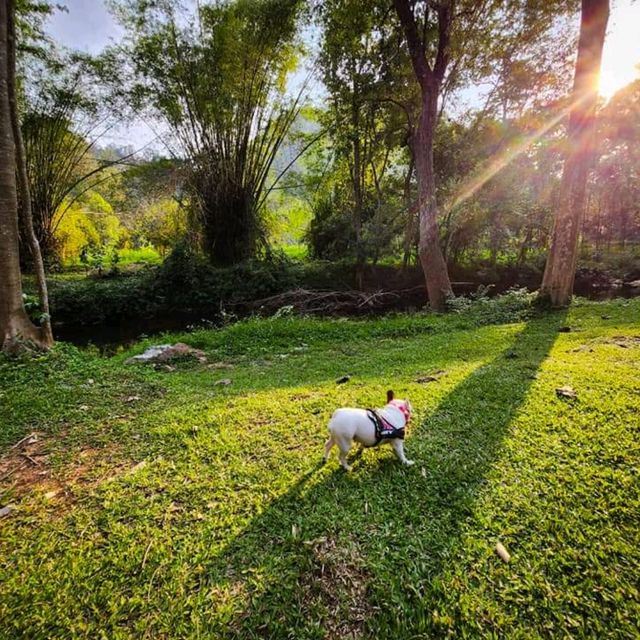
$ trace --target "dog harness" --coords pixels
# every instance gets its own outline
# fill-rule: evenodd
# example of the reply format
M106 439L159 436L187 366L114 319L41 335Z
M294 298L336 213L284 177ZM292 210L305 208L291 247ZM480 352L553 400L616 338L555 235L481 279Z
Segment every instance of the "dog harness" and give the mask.
M377 446L383 439L393 439L397 438L401 439L405 439L405 427L409 420L409 414L403 404L392 402L390 404L397 409L403 414L405 421L405 425L401 427L396 427L378 412L372 409L366 409L367 415L374 425L376 441L373 446Z

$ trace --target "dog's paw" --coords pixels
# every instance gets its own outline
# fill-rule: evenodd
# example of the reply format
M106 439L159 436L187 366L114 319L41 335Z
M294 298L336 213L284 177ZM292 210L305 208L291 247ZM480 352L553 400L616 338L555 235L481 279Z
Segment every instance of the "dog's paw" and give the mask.
M347 472L353 471L352 470L352 466L348 465L342 465L342 468Z
M405 460L404 463L405 466L411 466L415 464L415 461L409 460Z

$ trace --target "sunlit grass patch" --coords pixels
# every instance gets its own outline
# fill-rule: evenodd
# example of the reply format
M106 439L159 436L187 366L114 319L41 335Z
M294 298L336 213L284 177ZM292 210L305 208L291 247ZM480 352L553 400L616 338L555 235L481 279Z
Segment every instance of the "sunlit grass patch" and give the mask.
M0 521L0 617L5 637L67 637L77 635L116 637L325 638L352 637L634 637L640 612L636 579L640 568L638 450L640 359L638 301L578 304L566 315L552 314L517 323L479 326L473 315L399 317L368 321L327 321L307 319L251 320L221 330L162 337L162 341L185 340L208 353L208 363L167 372L123 364L130 352L107 360L63 345L37 362L1 363L3 451L32 430L42 435L49 455L48 466L64 487L52 497L49 486L13 487L11 476L2 481L1 504L14 503L15 510ZM338 405L380 406L389 387L412 400L416 413L405 445L416 466L401 468L388 448L365 450L347 475L334 460L319 466L327 420ZM566 384L576 390L576 400L558 399L555 389ZM512 561L506 565L494 551L498 540L510 551ZM351 377L345 385L335 384L343 374Z

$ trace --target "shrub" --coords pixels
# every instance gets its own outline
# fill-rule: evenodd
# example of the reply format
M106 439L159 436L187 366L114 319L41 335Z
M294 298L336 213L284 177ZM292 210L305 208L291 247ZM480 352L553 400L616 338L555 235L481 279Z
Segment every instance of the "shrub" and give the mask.
M229 268L215 268L185 243L180 243L160 267L147 267L136 272L110 273L104 276L72 280L54 280L50 287L52 314L55 321L71 324L90 324L113 323L131 319L141 320L157 318L169 313L193 317L220 318L224 307L243 300L254 300L299 287L301 270L281 255L275 255L264 261L251 260Z
M485 324L519 322L523 321L532 316L536 308L535 306L536 292L530 292L525 288L512 288L505 293L494 297L488 297L490 287L480 286L477 292L468 297L462 296L451 296L447 301L447 309L456 313L464 313L477 324Z

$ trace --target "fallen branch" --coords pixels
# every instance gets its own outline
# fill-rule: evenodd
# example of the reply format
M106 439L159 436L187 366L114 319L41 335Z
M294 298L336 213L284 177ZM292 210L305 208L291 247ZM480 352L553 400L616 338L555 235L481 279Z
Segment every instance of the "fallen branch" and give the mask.
M6 473L2 476L0 478L0 482L2 482L8 478L16 472L26 467L27 463L23 462L22 464L13 468Z
M368 312L381 311L396 307L403 302L416 304L415 294L424 292L424 286L420 285L409 289L368 292L352 290L338 291L296 289L253 301L239 301L231 306L262 314L270 315L284 308L289 308L298 313L318 315L355 315Z
M34 466L40 466L40 463L36 460L27 454L23 453L21 453L20 456L26 459L31 462Z
M32 432L20 440L11 447L10 446L10 450L16 449L17 448L26 441L30 440L32 438L37 438L37 434L36 432Z

